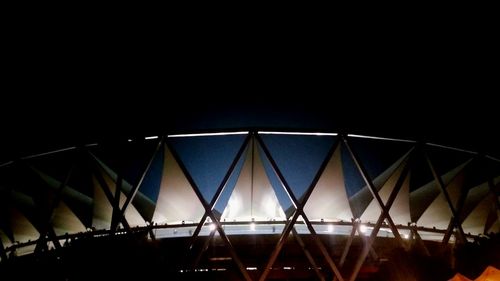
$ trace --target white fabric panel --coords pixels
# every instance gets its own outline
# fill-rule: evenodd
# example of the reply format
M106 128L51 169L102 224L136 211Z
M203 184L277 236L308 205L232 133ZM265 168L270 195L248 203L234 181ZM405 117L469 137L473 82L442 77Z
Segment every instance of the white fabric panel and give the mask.
M353 215L361 217L364 213L368 212L366 210L374 198L370 191L369 187L365 185L365 186L350 198L349 201L353 211ZM373 180L373 184L379 192L383 186L396 171L398 167L400 167L404 160L405 162L412 150L411 149L402 156L395 162Z
M488 231L487 229L487 233L492 233L490 232L496 233L500 233L500 218L498 216L498 212L497 215L497 219L496 221Z
M13 244L12 243L8 237L3 231L4 230L0 229L0 236L1 242L4 247L4 248L9 247L9 246Z
M145 221L137 210L132 203L130 203L125 211L125 218L128 223L130 227L139 226L144 226L146 225ZM120 200L120 205L124 205L124 203L126 199L124 194L122 194Z
M410 194L411 199L420 202L421 198L425 198L429 197L429 193L432 189L437 188L439 191L438 195L441 191L440 187L436 186L436 184L434 178L430 181L430 182L421 187L419 187ZM465 167L471 160L469 160L449 171L445 174L441 176L441 178L445 186L447 186Z
M103 190L103 189L95 177L94 175L92 179L94 183L93 213L92 226L98 229L110 229L111 225L112 215L113 211L112 207ZM114 184L109 178L106 174L102 174L107 185L112 189L113 189Z
M407 225L410 221L409 196L409 181L410 177L407 174L399 192L396 197L389 211L389 213L395 224ZM378 193L381 198L383 203L387 204L390 194L393 190L404 168L404 165L400 165L384 184ZM375 223L378 219L381 213L380 207L378 203L374 198L372 200L361 217L361 221Z
M94 185L94 216L92 225L98 229L110 229L113 211L112 206L105 194L101 186L95 177L93 177ZM131 227L136 226L144 226L146 223L133 204L129 204L125 213L125 218ZM116 184L111 175L107 171L100 168L101 174L112 195L115 196L116 188ZM120 209L124 205L126 198L124 194L120 192L120 198L119 203Z
M468 217L462 222L462 227L465 233L478 234L483 234L485 226L488 215L491 210L494 203L494 197L491 193L482 200L480 202L474 209Z
M473 188L468 191L466 200L460 216L462 222L467 218L482 200L486 197L487 197L490 192L490 189L487 181Z
M451 211L445 197L442 191L433 202L429 206L424 212L420 218L417 223L420 226L431 227L435 227L439 229L447 229L452 215ZM453 178L446 188L452 202L456 209L456 204L458 200L464 180L465 175L462 171Z
M14 240L20 242L26 242L29 240L33 241L39 239L39 233L36 229L31 223L20 211L15 208L10 207L11 228L13 232L14 236Z
M333 154L310 196L310 197L304 208L304 212L310 220L339 221L350 221L353 216L350 207L349 202L345 188L343 172L341 161L341 152L340 145Z
M73 233L84 232L86 229L84 225L67 205L64 201L60 201L58 205L54 210L52 219L52 223L54 230L57 235L62 235L66 233Z
M165 151L164 165L159 194L153 218L153 222L158 224L171 223L179 223L183 221L187 223L195 222L199 222L204 213L204 208L195 193L169 149L166 146Z
M253 150L251 146L247 147L247 151L245 161L236 184L229 199L228 204L224 210L221 218L230 221L248 221L252 220L259 221L280 220L285 220L286 217L267 176L259 154L254 144L255 140L249 142L254 145ZM253 164L252 161L252 151L253 153Z
M410 210L409 200L410 190L410 186L409 182L411 177L407 176L389 212L389 213L395 224L407 225L407 223L411 221Z
M101 173L105 179L106 183L109 187L114 197L116 189L116 182L118 175L98 158L95 155L94 157L99 164ZM131 202L125 211L125 218L130 226L142 226L146 225L146 223L139 212ZM122 183L120 201L119 205L121 209L127 200L125 196L131 192L133 186L126 181L122 179ZM147 198L146 200L150 199L139 193L138 191L135 196L138 197Z
M465 173L461 172L452 180L446 188L448 194L453 205L455 209L458 209L458 203L463 185L464 183L465 177Z

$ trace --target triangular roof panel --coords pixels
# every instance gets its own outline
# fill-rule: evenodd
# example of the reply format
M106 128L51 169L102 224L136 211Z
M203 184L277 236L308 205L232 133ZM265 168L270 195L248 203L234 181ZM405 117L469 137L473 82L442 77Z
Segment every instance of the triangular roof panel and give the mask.
M177 154L198 187L204 198L207 202L211 201L218 187L222 181L244 140L247 135L224 135L220 136L211 136L181 137L169 138L169 142Z
M153 217L153 222L160 224L168 223L195 222L199 222L204 213L204 208L195 193L169 149L166 146L164 152L165 153L163 174L158 199Z
M316 136L294 135L284 135L264 134L260 136L269 150L271 155L293 192L296 198L301 197L309 186L319 169L322 163L326 157L329 150L335 142L336 137L332 136Z
M222 220L237 221L248 221L253 220L258 221L281 220L285 220L286 218L264 169L260 156L255 147L254 141L251 141L247 150L245 161L236 184L226 207L222 215Z
M389 211L389 213L395 224L399 224L406 225L410 220L409 197L409 177L407 174L403 183ZM379 195L385 205L386 204L404 168L404 165L400 165L396 171L392 174L379 191ZM364 222L368 221L374 223L377 221L381 213L380 206L376 200L372 200L368 207L366 209L360 219Z
M340 148L337 148L319 179L304 208L304 212L310 220L339 221L350 221L353 216L350 207L345 188L342 166Z

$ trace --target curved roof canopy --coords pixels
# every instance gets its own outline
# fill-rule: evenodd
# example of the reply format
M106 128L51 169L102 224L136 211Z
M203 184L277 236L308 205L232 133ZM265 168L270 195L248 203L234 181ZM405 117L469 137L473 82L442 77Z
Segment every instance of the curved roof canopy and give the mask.
M383 221L401 227L410 225L444 232L450 228L465 234L477 235L500 231L499 205L500 175L500 163L497 159L462 150L430 144L421 144L412 141L330 133L261 132L245 132L174 135L162 137L149 137L111 145L95 144L42 154L3 164L0 168L0 237L4 250L51 234L63 238L65 234L85 232L89 229L103 230L151 225L194 225L211 221L207 208L223 223L236 223L283 224L298 209L303 209L307 220L316 223L339 223L359 221L368 225L377 222L384 208L388 207L389 217ZM37 244L28 242L25 251L32 251Z

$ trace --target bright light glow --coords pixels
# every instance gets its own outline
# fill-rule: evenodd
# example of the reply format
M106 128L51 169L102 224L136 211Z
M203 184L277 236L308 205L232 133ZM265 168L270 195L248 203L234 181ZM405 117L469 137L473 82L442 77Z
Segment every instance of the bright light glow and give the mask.
M253 221L251 224L250 222L250 229L251 231L255 231L256 225Z
M158 139L158 136L148 136L150 137L145 137L145 141L146 140Z
M414 143L417 141L402 139L390 138L378 137L374 136L370 136L354 134L349 134L346 136L350 137L361 138L369 139L384 140L394 141L405 142Z
M265 134L284 135L299 135L318 136L336 136L339 134L335 133L330 133L312 132L286 132L268 131L260 131L257 133L261 134Z
M15 161L11 161L1 164L0 163L0 167L6 166L11 164Z
M132 139L128 139L127 141L130 142L132 142Z
M214 223L210 223L209 225L209 229L210 231L214 231L216 229L216 225Z
M366 233L367 229L368 228L364 225L362 223L359 227L360 232L362 233Z
M409 234L404 234L404 238L407 239L409 238Z
M334 230L334 225L328 225L327 230L328 232L332 233Z
M292 267L286 266L284 266L283 269L286 270L292 270Z
M249 133L248 131L241 131L237 132L228 132L210 133L204 133L186 134L182 134L168 135L168 138L183 137L192 137L211 136L218 136L237 135L245 135Z
M246 270L250 271L254 271L257 270L257 267L246 267Z
M500 162L500 159L498 159L488 155L485 156L485 157L492 160L499 162Z

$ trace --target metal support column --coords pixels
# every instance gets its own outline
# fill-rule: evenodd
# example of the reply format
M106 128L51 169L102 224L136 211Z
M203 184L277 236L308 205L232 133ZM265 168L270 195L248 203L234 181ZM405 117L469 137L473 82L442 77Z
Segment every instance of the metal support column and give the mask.
M170 145L171 144L167 143L175 160L176 160L189 183L192 185L193 190L205 209L205 213L210 217L225 244L229 251L234 261L239 269L245 280L250 281L252 280L230 241L226 235L218 219L214 214L212 210L215 205L211 206L205 199L201 193L196 183L189 172L177 153ZM245 147L246 141L245 142L240 149L237 156L233 162L233 164L223 181L219 187L221 193L225 186L230 176L232 171L236 165L237 161L243 152ZM211 200L216 203L218 199L218 196L213 196L215 197ZM199 226L204 223L204 221L200 221Z
M443 244L447 241L446 236L449 240L449 234L454 227L458 228L459 233L458 238L462 240L465 236L463 229L460 223L456 224L456 222L459 222L459 215L453 204L442 179L437 172L428 155L424 150L424 155L426 160L433 175L435 181L438 185L446 200L449 208L452 214L452 218L451 219L454 223L449 225L450 226L454 224L456 225L450 229L445 236L443 240Z
M35 247L35 254L42 250L41 249L46 247L46 240L47 234L53 242L55 247L60 248L61 246L58 240L56 239L54 231L51 225L52 218L53 212L58 205L62 197L62 191L67 184L76 166L77 156L78 155L74 155L73 162L64 179L60 184L56 191L55 196L49 208L46 213L41 222L40 236ZM79 150L76 150L75 154Z
M341 135L342 139L344 143L360 173L368 187L372 195L376 200L379 206L383 213L387 214L386 218L390 228L393 234L400 245L405 249L405 245L392 219L389 214L389 208L383 202L373 182L369 177L368 173L362 164L358 157L353 151L350 146L345 136Z
M319 280L324 281L325 279L323 275L319 270L319 268L313 257L307 248L301 237L300 237L295 228L293 228L292 231L293 236L296 240L299 245L313 268Z
M406 249L406 246L402 240L390 216L389 211L399 192L409 171L410 166L409 163L412 158L410 153L403 169L392 191L391 192L386 204L384 204L371 180L370 180L366 171L361 163L350 147L344 136L343 140L357 167L373 195L377 200L382 211L373 230L356 263L352 274L349 280L352 281L356 280L360 270L371 248L373 242L386 218L394 235L402 247Z
M249 141L253 133L249 133L245 139L239 150L236 155L231 164L220 185L218 187L209 205L211 210L214 208L229 179L233 172ZM193 247L195 242L207 217L208 217L208 212L207 214L206 210L202 217L193 234L189 245L188 250L189 252Z
M302 202L299 202L293 193L288 183L279 169L270 152L260 136L256 137L271 166L291 200L296 209L292 217L288 222L283 231L278 242L273 251L259 280L264 281L267 277L289 234L292 230L297 219L301 215L317 246L332 270L334 274L340 281L344 280L338 268L330 256L326 248L317 235L315 230L303 210L303 206L305 205L327 165L331 157L337 148L340 140L336 140L329 151L312 181L302 198Z

